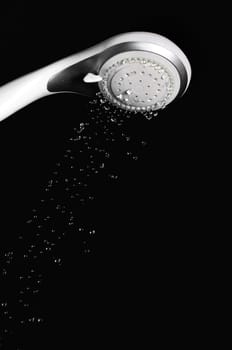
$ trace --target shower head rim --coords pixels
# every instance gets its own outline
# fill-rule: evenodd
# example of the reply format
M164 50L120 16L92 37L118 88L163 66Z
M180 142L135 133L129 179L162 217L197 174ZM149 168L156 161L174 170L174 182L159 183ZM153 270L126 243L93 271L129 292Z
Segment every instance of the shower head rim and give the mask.
M176 77L179 81L178 91L175 92L175 97L166 103L156 104L152 106L147 106L142 108L138 107L135 109L142 110L156 110L164 108L171 102L175 99L180 97L184 94L187 89L189 82L189 78L187 68L181 60L172 52L161 46L157 45L153 43L135 42L127 42L115 45L108 48L101 53L101 62L98 62L97 73L101 76L109 64L115 57L115 61L117 61L116 57L125 54L125 56L130 52L138 52L146 54L154 54L154 57L158 57L162 58L165 63L165 61L176 71ZM105 86L103 86L104 79L98 83L98 86L103 95L113 103L124 109L135 110L133 106L126 105L120 101L117 100L114 95L112 95L110 91L107 92ZM106 76L105 80L109 79Z

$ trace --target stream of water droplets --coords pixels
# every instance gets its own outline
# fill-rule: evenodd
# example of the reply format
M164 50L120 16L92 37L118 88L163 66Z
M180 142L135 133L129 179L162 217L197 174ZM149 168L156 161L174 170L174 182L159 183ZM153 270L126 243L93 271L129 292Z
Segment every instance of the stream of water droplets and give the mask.
M50 276L65 265L66 256L64 250L68 249L72 237L78 237L78 243L75 249L84 259L95 254L94 248L97 232L94 215L94 210L99 194L99 190L104 191L104 184L120 181L120 171L115 164L120 164L120 161L129 162L138 160L148 142L142 137L134 137L130 134L131 126L136 118L143 118L144 115L131 113L113 107L99 94L89 103L88 114L78 127L74 127L72 133L67 141L67 146L60 160L56 163L44 189L37 207L33 208L21 232L17 235L15 247L5 252L1 258L2 296L0 303L1 313L3 319L1 329L1 349L12 349L24 350L24 338L46 324L46 319L43 313L43 298L47 298L43 294ZM144 117L150 121L156 114L149 112Z

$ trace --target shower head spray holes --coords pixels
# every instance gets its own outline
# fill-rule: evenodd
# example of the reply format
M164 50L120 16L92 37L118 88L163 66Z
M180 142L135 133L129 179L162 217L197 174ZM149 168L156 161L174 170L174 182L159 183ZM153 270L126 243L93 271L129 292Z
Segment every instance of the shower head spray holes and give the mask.
M180 80L176 68L168 61L164 58L153 53L140 51L136 52L128 52L117 55L106 61L99 72L103 79L99 84L99 87L105 98L118 107L131 111L147 112L164 108L168 104L175 98L178 92L180 84Z

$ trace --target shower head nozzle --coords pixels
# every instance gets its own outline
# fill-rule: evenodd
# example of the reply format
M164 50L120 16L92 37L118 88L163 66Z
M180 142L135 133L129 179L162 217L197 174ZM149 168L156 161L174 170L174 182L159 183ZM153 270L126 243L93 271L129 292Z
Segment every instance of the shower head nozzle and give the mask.
M93 96L100 90L104 97L114 105L125 110L144 112L162 109L178 97L182 96L188 88L191 77L191 66L183 51L175 44L165 37L157 34L145 32L131 32L115 36L91 48L58 61L48 66L5 85L0 88L0 120L4 118L37 99L50 94L65 92L76 93L87 96Z
M108 60L100 69L100 75L102 79L99 83L99 88L105 97L114 104L123 109L134 111L144 111L155 110L163 108L177 96L180 90L181 81L177 72L169 61L165 61L165 59L147 51L134 51L129 51L117 55Z

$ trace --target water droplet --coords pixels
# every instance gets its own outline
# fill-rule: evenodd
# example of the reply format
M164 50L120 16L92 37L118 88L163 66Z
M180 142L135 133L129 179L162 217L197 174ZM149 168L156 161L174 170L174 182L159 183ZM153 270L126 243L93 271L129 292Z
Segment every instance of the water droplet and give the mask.
M114 174L110 174L108 175L110 179L114 179L114 180L118 179L118 175Z
M55 258L54 261L55 264L60 265L62 264L62 259L60 258Z
M145 117L147 120L151 120L153 117L153 115L151 114L146 114Z

